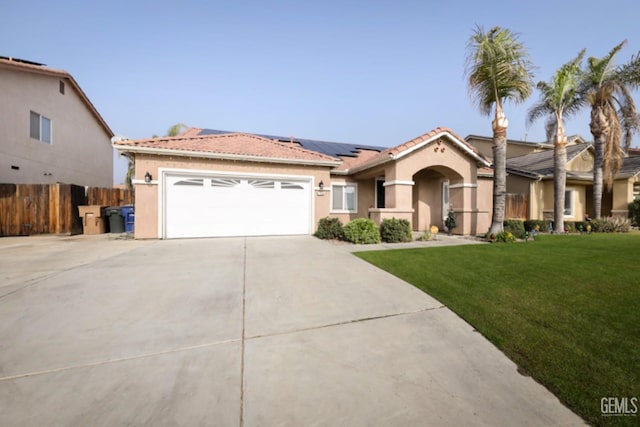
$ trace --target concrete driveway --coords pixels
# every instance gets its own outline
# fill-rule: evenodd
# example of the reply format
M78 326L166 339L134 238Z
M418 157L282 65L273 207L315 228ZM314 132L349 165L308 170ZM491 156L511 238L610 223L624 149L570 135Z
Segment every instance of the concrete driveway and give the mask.
M380 425L579 425L583 422L540 385L517 373L516 366L471 327L427 294L349 254L350 249L307 237L249 238L155 241L119 240L107 235L96 236L0 238L0 426L43 425L111 426L122 425L218 425L223 426Z

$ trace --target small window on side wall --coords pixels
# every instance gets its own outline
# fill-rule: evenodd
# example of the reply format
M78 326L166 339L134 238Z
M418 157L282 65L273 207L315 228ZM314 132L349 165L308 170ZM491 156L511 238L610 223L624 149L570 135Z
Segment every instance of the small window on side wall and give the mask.
M357 188L356 184L331 184L332 200L331 210L335 212L346 212L353 213L357 212Z
M65 83L63 81L59 81L59 92L64 95L65 93Z
M565 191L564 212L564 216L567 217L573 217L574 215L574 197L575 191L573 190L567 190Z
M30 113L30 137L46 143L51 144L52 140L52 123L50 119L32 111Z

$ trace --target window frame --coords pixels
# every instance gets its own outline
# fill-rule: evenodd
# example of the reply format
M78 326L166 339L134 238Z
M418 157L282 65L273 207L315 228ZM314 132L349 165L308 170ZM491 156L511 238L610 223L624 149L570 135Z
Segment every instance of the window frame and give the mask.
M358 209L358 192L357 183L340 182L336 183L331 182L331 213L357 213ZM341 205L339 209L334 206L334 193L337 186L343 189L342 196ZM344 191L344 188L353 188L353 210L345 209L348 205L347 200L347 194L351 194Z
M576 189L571 187L567 187L569 188L565 188L565 205L563 209L563 218L575 218L575 203ZM567 213L567 202L569 202L569 213Z
M29 134L31 139L34 139L49 145L53 143L52 139L53 131L53 121L49 118L32 110L31 109L29 117L30 121L29 128ZM48 122L48 126L47 139L44 138L43 125L44 121ZM37 136L33 134L34 124L32 120L37 117Z

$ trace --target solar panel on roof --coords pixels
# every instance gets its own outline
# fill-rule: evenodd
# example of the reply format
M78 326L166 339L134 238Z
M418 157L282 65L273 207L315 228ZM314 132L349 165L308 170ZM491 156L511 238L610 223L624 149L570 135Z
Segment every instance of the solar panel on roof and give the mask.
M340 156L355 157L360 150L364 149L377 151L379 152L385 149L387 147L379 147L367 145L342 143L296 138L294 136L293 141L299 143L303 148L314 151L319 152L332 157ZM204 129L198 135L214 135L232 133L236 133L222 130ZM254 134L264 138L278 140L284 142L290 142L292 138L290 137L277 136L261 134Z

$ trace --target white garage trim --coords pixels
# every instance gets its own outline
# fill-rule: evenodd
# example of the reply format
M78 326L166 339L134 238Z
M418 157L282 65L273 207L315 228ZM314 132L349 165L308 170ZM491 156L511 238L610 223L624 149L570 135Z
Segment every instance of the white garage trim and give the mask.
M290 222L291 234L310 234L313 229L315 210L313 192L315 185L313 176L203 170L159 168L158 172L159 176L158 199L158 237L162 239L177 237L212 237L216 236L290 234L285 229ZM278 222L280 214L272 211L270 218L252 216L251 212L256 212L255 204L272 196L283 203L284 215L288 214L285 206L290 206L291 219ZM193 207L201 208L193 213L195 222L201 221L203 234L199 236L197 230L181 220L175 221L185 215L185 202L194 201ZM222 221L227 221L228 227L223 227L220 222L206 217L209 208L222 214L216 217ZM270 190L255 201L253 201L256 188ZM176 187L183 177L185 185L190 179L194 186L185 186L178 191ZM214 197L201 199L191 197L197 194ZM180 204L170 206L169 195ZM245 213L247 215L244 221L240 217L237 223L233 219ZM251 198L236 197L235 190L239 196L251 194ZM294 190L297 194L288 194L288 189ZM244 206L253 206L252 210L241 208ZM295 217L298 211L304 218ZM264 218L265 222L261 224L259 220ZM229 211L221 207L229 206ZM258 210L263 213L269 210Z

